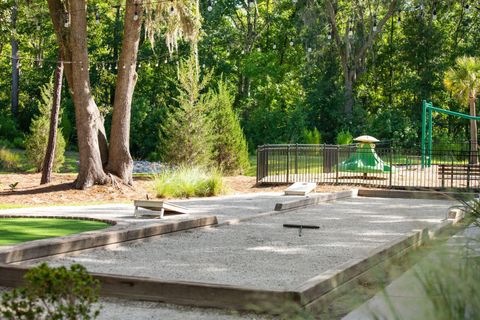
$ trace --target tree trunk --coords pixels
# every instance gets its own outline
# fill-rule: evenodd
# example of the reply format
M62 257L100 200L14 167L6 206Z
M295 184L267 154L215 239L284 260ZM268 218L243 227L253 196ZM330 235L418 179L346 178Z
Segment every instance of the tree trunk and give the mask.
M42 170L42 175L40 184L45 184L51 182L51 175L53 168L56 146L57 134L57 130L60 106L61 102L61 94L63 75L63 63L61 53L59 56L56 70L55 71L55 77L54 90L53 101L50 120L50 126L48 142Z
M18 112L19 100L19 83L20 79L19 68L18 45L18 41L16 37L15 33L17 22L18 4L16 0L12 8L11 21L11 26L14 31L12 34L11 39L12 66L12 75L11 98L11 111L14 116L17 116Z
M65 11L64 6L61 0L48 0L49 10L62 56L66 61L73 61L65 66L65 76L71 92L75 109L77 134L80 159L79 172L75 184L77 188L84 189L96 184L107 184L108 178L103 169L103 165L107 160L107 140L104 133L103 120L92 96L89 79L87 41L86 10L85 0L69 1L69 12ZM64 20L69 15L69 26L64 25Z
M478 164L478 152L477 131L477 124L476 120L470 120L470 146L471 144L470 151L470 164ZM470 115L472 116L476 116L476 104L475 97L470 97Z
M100 143L105 145L106 141L104 135L103 120L92 96L89 75L89 66L87 45L86 5L85 0L70 1L70 14L71 20L69 34L71 40L70 45L72 56L72 83L73 99L75 107L76 121L80 159L79 173L76 182L76 187L82 189L87 188L95 184L105 184L107 181L107 176L104 171L103 167Z
M125 21L129 21L124 26L124 34L120 56L118 72L115 91L115 96L112 119L109 152L109 161L106 169L120 178L125 183L131 185L133 181L132 176L133 163L129 149L129 140L132 98L137 78L136 67L136 63L141 31L143 11L143 6L140 4L135 4L135 0L127 0L126 4ZM135 11L139 17L135 22L134 18Z
M344 105L344 110L345 114L350 115L352 114L353 110L354 101L353 88L353 81L348 70L344 70L345 76L345 85L344 100L345 98Z

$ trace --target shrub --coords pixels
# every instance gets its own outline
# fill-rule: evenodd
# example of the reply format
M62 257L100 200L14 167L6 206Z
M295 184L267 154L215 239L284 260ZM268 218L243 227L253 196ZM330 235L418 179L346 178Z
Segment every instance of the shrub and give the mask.
M303 137L304 143L309 144L320 144L322 139L321 140L321 135L317 128L316 127L312 130L304 129L303 133Z
M14 140L15 138L20 136L21 134L18 130L15 123L14 118L9 111L2 110L2 112L0 112L0 137L2 137L6 141L10 142Z
M5 148L1 147L0 150L0 169L10 171L14 171L20 169L21 165L21 158L19 154L11 151Z
M212 124L206 115L207 96L201 93L210 77L209 73L201 82L195 66L194 58L192 58L183 61L179 64L178 81L177 85L179 93L177 100L179 105L172 108L168 114L166 119L160 130L160 150L162 153L162 160L168 163L179 165L205 166L211 164L213 148L213 131Z
M336 143L340 145L343 145L350 144L353 142L353 138L352 134L348 131L340 131L337 135L336 139Z
M13 320L22 319L30 320L45 319L96 319L100 311L99 308L94 308L93 304L98 302L99 288L99 282L89 275L83 266L76 264L72 265L69 270L64 267L51 268L45 263L44 263L30 270L25 276L26 286L3 294L1 303L0 314L3 319Z
M40 114L32 120L30 127L30 132L25 141L26 155L29 162L33 164L38 172L42 170L43 164L48 142L50 119L50 114L53 97L53 83L51 82L41 88L41 99L39 103L39 108ZM65 160L64 155L66 144L60 129L58 129L57 136L53 169L56 173L60 168Z
M216 92L212 91L209 98L210 112L209 116L212 122L215 134L215 138L213 142L213 154L214 160L218 168L225 174L233 174L244 173L249 167L248 149L247 144L238 116L233 109L234 96L230 94L228 86L224 81L220 81Z
M160 198L173 198L199 196L199 197L212 196L217 195L223 192L224 188L222 177L218 171L210 171L197 167L180 167L178 168L163 172L156 176L154 182L156 195Z

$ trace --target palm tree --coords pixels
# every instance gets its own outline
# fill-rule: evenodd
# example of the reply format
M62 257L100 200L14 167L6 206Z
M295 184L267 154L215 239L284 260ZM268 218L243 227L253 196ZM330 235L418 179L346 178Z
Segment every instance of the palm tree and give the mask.
M454 95L461 104L469 104L470 116L476 116L476 99L480 92L480 59L476 57L470 57L464 56L456 59L456 66L448 70L445 75L444 82L446 88L454 94ZM471 141L470 164L478 164L477 125L476 120L470 120L470 139Z

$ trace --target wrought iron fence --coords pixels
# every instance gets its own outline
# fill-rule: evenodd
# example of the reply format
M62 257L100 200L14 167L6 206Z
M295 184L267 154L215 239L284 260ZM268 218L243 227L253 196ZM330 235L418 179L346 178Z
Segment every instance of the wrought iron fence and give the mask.
M358 147L358 145L317 145L290 144L286 145L264 145L257 148L257 184L277 184L299 182L315 182L319 184L339 184L362 185L387 188L438 189L455 189L480 190L480 164L469 164L471 151L458 148L447 150L443 147L436 150L434 145L427 165L422 165L421 149L403 149L385 145L374 148L375 153ZM376 167L371 164L373 156Z

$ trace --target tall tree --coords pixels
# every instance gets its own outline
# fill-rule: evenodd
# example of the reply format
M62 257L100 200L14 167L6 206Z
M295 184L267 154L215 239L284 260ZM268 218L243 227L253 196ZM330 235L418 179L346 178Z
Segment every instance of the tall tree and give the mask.
M144 2L140 0L125 0L124 33L121 52L118 62L119 70L117 77L111 131L111 147L108 146L102 117L94 100L90 83L87 38L87 11L86 0L48 0L50 14L62 56L71 63L65 67L65 75L74 101L80 160L79 172L75 187L83 189L95 184L106 184L109 172L117 176L126 184L132 184L132 160L129 148L131 103L137 77L136 66L141 28L144 16ZM175 2L171 1L146 2L146 30L153 47L155 36L166 27L167 46L171 52L178 47L177 42L183 35L188 39L198 39L200 23L197 0Z
M136 64L142 24L143 18L143 5L135 2L134 0L127 0L124 29L124 34L121 52L118 64L119 64L115 92L109 150L109 159L107 167L107 171L113 173L126 183L131 185L133 183L132 176L133 163L129 148L130 136L131 105L135 86L137 79Z
M15 0L12 8L11 17L11 27L12 31L11 40L12 70L11 85L11 110L13 115L16 116L18 112L19 100L19 84L20 80L19 63L19 45L16 32L18 11L18 2L19 1Z
M476 101L480 92L480 59L475 57L467 57L466 56L457 58L455 67L448 70L445 75L444 83L447 89L453 93L460 103L464 103L469 105L469 112L471 116L476 116ZM478 133L476 120L470 120L470 164L478 164L478 148L477 135Z
M397 8L398 0L389 0L386 11L381 19L377 21L377 17L382 13L381 6L373 8L370 1L342 2L346 9L344 13L340 11L340 0L325 0L326 9L331 27L331 31L339 53L341 64L343 71L345 96L344 109L345 114L351 114L353 110L354 100L354 86L355 82L360 75L366 71L366 57L375 40L382 32L384 25L395 12Z
M83 189L96 184L104 184L108 181L107 176L103 169L103 165L107 163L107 141L102 117L92 95L89 76L89 65L87 45L87 34L86 5L85 0L72 1L48 0L50 14L54 27L61 53L65 60L73 62L65 66L65 74L72 95L75 108L76 123L80 161L79 168L79 173L76 180L76 187Z

